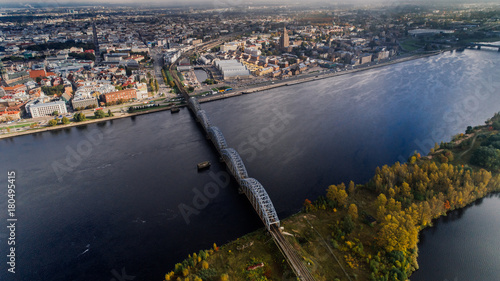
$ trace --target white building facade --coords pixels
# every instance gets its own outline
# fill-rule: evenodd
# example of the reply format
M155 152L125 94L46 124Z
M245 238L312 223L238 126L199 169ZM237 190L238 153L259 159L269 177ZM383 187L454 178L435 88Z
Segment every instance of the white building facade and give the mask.
M34 118L46 116L49 116L53 114L56 110L59 114L66 114L67 110L66 105L64 101L54 101L56 102L40 103L29 105L29 111L33 119Z

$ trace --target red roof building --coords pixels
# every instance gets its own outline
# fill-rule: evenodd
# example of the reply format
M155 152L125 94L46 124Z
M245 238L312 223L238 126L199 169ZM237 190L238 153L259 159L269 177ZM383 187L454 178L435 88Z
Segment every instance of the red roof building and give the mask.
M137 96L136 89L127 89L119 91L104 94L104 102L107 103L112 102L116 102L120 100L124 100L126 101L128 100L137 98Z
M20 119L20 109L17 107L0 107L0 121L12 120L16 120Z
M46 77L47 75L46 71L44 69L42 70L33 70L29 71L30 77L30 78L35 79L38 77L43 78L41 77Z

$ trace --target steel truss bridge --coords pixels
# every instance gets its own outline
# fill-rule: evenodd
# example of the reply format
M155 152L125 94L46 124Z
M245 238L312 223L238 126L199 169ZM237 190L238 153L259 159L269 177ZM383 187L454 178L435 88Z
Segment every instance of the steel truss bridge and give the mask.
M196 116L197 120L201 125L209 138L212 142L234 178L235 178L246 196L265 225L268 231L275 223L279 228L280 222L275 209L269 196L263 186L255 179L249 177L244 163L239 154L235 149L228 147L228 146L223 134L218 127L213 126L206 112L202 110L196 98L191 97L188 102L188 106Z
M301 258L290 243L284 237L280 229L280 221L270 198L262 184L253 178L249 177L245 165L238 152L234 149L229 147L221 130L217 127L213 126L206 112L202 110L200 105L196 98L190 96L181 88L179 88L188 102L188 108L192 111L203 128L206 134L213 144L232 175L238 183L242 191L246 196L264 224L281 252L296 275L300 280L311 281L315 280ZM176 83L180 84L175 77Z

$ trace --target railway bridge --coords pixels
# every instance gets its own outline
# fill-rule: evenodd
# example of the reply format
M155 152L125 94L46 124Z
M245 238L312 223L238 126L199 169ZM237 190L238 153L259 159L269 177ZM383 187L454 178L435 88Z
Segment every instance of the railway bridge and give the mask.
M190 97L180 82L177 76L173 75L175 83L186 100L188 107L193 113L197 120L201 125L205 133L214 145L222 159L246 196L269 232L278 248L285 258L287 262L298 278L305 281L313 281L315 280L311 273L304 263L303 258L299 256L293 247L283 235L280 229L280 221L273 204L267 192L260 182L249 176L243 161L238 152L234 149L229 147L221 130L212 124L206 112L202 110L198 100L194 97Z
M480 47L485 47L498 48L498 52L500 52L500 46L499 44L493 45L495 44L478 43L470 43L469 46L469 48L477 48L479 50L482 48Z

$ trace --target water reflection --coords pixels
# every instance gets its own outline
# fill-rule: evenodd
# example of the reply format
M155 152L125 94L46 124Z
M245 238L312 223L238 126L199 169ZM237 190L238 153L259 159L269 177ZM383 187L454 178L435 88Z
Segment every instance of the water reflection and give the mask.
M87 126L89 125L85 124L80 124L82 125L77 125L75 128L80 131L84 131L87 130Z

